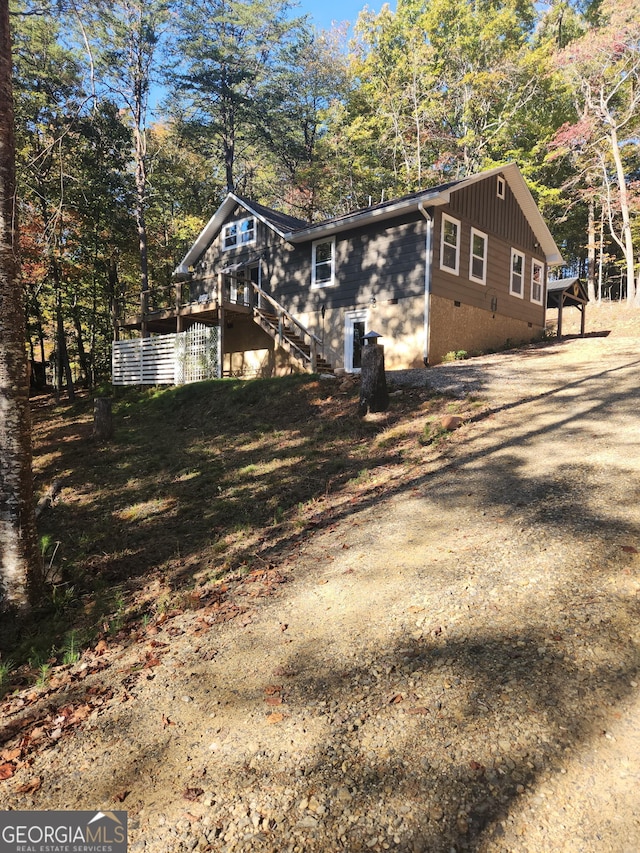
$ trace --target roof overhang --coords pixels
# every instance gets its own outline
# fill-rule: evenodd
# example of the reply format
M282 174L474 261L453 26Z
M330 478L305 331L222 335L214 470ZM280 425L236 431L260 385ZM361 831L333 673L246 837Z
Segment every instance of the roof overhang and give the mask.
M453 193L498 174L503 175L520 206L536 237L548 265L558 265L564 263L561 254L516 163L508 163L463 179L445 188L435 188L389 204L361 210L335 220L328 220L285 235L287 241L294 244L320 239L355 228L395 218L406 213L420 212L426 207L442 206L448 204Z
M211 243L238 205L255 217L287 242L294 245L324 238L360 227L396 218L409 213L422 213L426 207L436 207L448 204L453 193L498 174L503 175L529 223L548 265L552 266L562 264L563 260L559 250L518 167L514 162L461 179L444 187L434 188L397 201L379 205L292 231L284 232L278 228L245 200L230 192L201 232L174 272L174 278L186 280L191 277L190 269Z
M288 242L295 244L318 239L366 225L396 218L406 213L418 212L423 206L434 206L447 204L450 197L450 191L427 190L418 196L385 205L357 211L335 220L328 220L285 235Z

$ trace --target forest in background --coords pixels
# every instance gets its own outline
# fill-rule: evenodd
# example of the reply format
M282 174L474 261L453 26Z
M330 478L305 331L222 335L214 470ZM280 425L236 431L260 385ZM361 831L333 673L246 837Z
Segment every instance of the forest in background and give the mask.
M57 386L94 385L109 376L111 341L118 333L118 318L142 308L159 307L173 302L172 271L229 189L258 202L315 221L458 178L510 161L517 161L567 262L566 272L588 278L591 298L624 298L632 305L640 300L640 230L637 219L640 196L640 17L635 0L398 0L396 11L363 9L349 37L346 28L317 31L289 0L96 0L62 0L49 8L23 0L12 5L14 88L22 278L26 300L28 341L32 363L55 362Z

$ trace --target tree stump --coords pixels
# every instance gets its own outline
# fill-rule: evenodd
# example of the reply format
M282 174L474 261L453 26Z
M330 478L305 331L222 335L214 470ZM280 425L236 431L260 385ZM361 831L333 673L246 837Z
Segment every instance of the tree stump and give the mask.
M359 410L362 417L369 412L373 413L386 411L389 404L389 396L386 383L384 352L384 348L376 344L369 344L362 347L361 358L361 384Z
M113 435L112 399L104 397L94 399L94 417L93 438L99 441L109 441Z

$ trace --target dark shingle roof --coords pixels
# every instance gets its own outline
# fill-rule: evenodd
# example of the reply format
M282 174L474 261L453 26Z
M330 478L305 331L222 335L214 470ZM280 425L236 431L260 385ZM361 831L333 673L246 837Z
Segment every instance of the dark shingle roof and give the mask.
M288 232L298 230L302 228L308 227L309 223L303 220L272 209L251 200L238 196L236 197L281 232Z

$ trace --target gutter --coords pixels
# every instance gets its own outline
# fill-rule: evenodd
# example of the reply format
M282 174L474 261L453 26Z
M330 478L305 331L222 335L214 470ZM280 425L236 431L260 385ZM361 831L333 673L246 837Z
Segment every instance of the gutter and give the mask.
M320 238L356 228L363 225L395 218L406 213L410 213L416 210L422 211L425 200L429 201L432 205L448 203L450 192L434 191L435 192L425 191L425 198L418 202L416 198L405 199L395 203L383 205L358 211L340 218L318 223L297 231L286 234L284 239L293 244L300 243L310 239Z
M424 207L424 203L420 202L418 206L419 211L426 221L425 260L424 308L424 341L423 362L425 367L429 367L430 324L431 292L433 255L433 230L434 220L432 214Z

